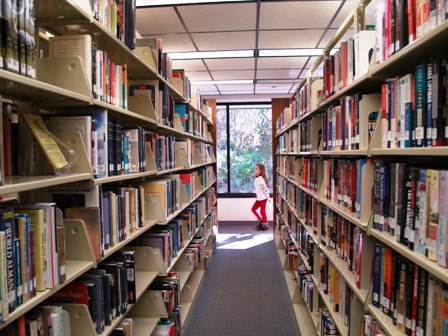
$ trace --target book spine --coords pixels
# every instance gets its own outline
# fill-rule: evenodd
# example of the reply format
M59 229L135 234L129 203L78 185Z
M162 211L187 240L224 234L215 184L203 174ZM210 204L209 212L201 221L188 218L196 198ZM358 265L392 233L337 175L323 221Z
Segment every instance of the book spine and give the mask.
M426 255L429 259L433 261L437 261L437 237L439 221L439 188L440 172L436 170L428 170L431 179L427 179L427 183L429 180L429 221L428 234L426 246Z
M437 238L438 236L437 249L437 260L439 265L443 267L447 267L447 251L446 242L447 232L446 223L448 219L447 216L447 202L448 180L448 171L442 170L440 173L440 183L439 206L439 220L438 231Z
M16 307L20 307L23 303L23 284L22 263L22 259L21 261L23 250L22 252L21 245L21 241L19 238L15 238L17 239L14 239L14 253L15 275L15 281L16 295L15 299L16 303Z
M410 330L410 334L411 336L415 336L416 327L417 321L418 299L419 287L419 267L415 265L414 266L414 278L413 285L412 302L411 321Z
M8 291L7 300L9 309L9 313L11 313L15 310L16 306L16 270L14 266L15 256L14 234L13 231L13 209L5 209L3 215L3 219L5 231L6 249L6 259L7 281L7 287Z
M417 336L424 335L426 330L426 322L428 315L431 320L432 316L428 314L432 308L430 302L429 303L428 288L429 276L428 272L421 268L419 268L418 283L417 309L416 314L416 324L415 333ZM429 335L429 329L427 333ZM431 300L433 299L431 296Z
M412 328L412 315L414 292L414 281L415 275L416 269L415 271L416 266L409 261L407 261L406 272L406 280L405 284L406 292L406 298L405 321L405 329L406 335L410 335Z
M425 139L425 146L432 146L433 139L432 137L433 123L432 125L433 117L433 65L430 61L426 67L426 97L425 124L426 128Z
M382 253L382 249L381 245L377 244L375 245L374 254L373 276L372 295L372 303L375 307L380 308L380 304L381 294L380 292L381 288L381 267L382 262L381 259Z
M422 64L417 66L416 73L416 111L414 119L414 147L423 147L425 143L425 125L426 107L426 103L425 99L426 95L426 65Z

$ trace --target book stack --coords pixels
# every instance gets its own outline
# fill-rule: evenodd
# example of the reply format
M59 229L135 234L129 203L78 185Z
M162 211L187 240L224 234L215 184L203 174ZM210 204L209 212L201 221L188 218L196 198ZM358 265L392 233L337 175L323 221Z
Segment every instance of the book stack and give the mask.
M185 103L175 103L175 113L179 116L184 132L197 136L204 138L206 136L205 131L207 128L205 119L203 115L195 111L190 111L189 104Z
M393 235L396 241L406 246L410 249L422 255L444 267L448 267L448 260L446 248L446 241L447 231L446 226L448 209L446 204L448 187L447 186L448 172L443 170L415 167L402 163L378 161L375 165L374 199L375 203L373 210L374 216L373 225L375 229Z
M362 336L369 336L373 334L374 335L380 335L384 334L384 332L376 320L370 315L364 315L362 319L361 320L359 331L359 335Z
M353 295L352 291L347 283L323 252L320 252L320 289L324 294L329 296L332 307L327 307L334 312L340 314L343 319L345 325L350 325L350 305Z
M37 52L35 48L35 29L35 21L34 0L28 0L24 1L9 1L2 3L1 9L2 15L2 26L0 30L1 43L0 62L0 69L4 69L8 71L32 78L36 78L36 64Z
M279 152L282 153L295 153L299 152L299 145L298 128L294 128L286 132L279 137Z
M111 336L135 336L135 331L134 320L131 318L126 318L121 321L118 327L117 327L111 332Z
M346 219L326 207L322 207L321 222L321 244L331 251L334 251L339 258L343 260L347 264L348 270L352 272L356 281L356 286L361 289L363 249L363 241L365 234L360 228L352 224Z
M174 272L171 272L165 277L158 276L148 289L148 291L160 292L163 299L164 309L168 312L168 317L162 318L153 334L158 335L173 335L177 336L181 335L182 326L180 316L181 312L180 299L180 277L178 273Z
M322 149L330 151L351 150L356 150L360 149L360 137L362 133L368 133L368 143L370 143L376 124L378 117L378 112L374 111L369 113L368 120L368 130L363 129L365 125L360 125L360 101L362 97L361 95L356 95L354 96L347 96L341 99L341 105L337 106L329 107L325 113L323 113Z
M290 108L286 108L282 111L281 111L279 116L277 120L276 121L277 135L291 120L291 110Z
M351 212L356 214L359 219L361 216L359 204L361 204L361 193L363 180L362 171L363 166L368 163L366 159L352 160L329 159L324 161L323 166L325 183L323 187L323 197L344 207Z
M301 264L298 268L298 277L297 277L300 290L302 297L308 308L311 313L315 313L314 308L314 304L313 300L315 287L312 278L312 274L310 274L305 265Z
M322 77L309 77L307 82L303 85L297 93L295 99L292 100L291 105L291 120L295 120L316 109L318 106L319 101L322 95L322 91L323 81Z
M315 192L317 192L318 188L318 168L319 160L316 158L303 158L302 161L302 172L301 170L302 175L301 184L304 188L309 189Z
M448 318L446 309L448 304L447 296L448 292L446 285L435 278L426 271L389 248L376 243L374 253L372 297L372 304L393 319L398 331L408 334L429 334L442 335L445 329L445 323Z
M375 47L375 41L376 35L375 31L363 30L356 33L352 37L341 43L339 50L334 55L330 55L324 62L323 67L323 81L324 99L327 99L345 87L361 77L367 74L369 68L372 51Z
M174 69L173 71L171 84L175 87L178 92L183 93L183 97L188 101L190 100L191 94L191 84L189 78L185 74L185 70L183 69Z
M388 1L377 4L375 9L376 27L376 63L379 64L429 32L444 22L448 18L445 1L436 1L429 3L428 1L412 0L413 1L395 3Z
M65 303L82 304L87 306L97 334L101 334L104 330L105 326L110 326L115 319L127 312L128 304L135 303L136 297L135 288L135 271L134 252L130 251L118 252L98 265L97 269L91 270L86 273L50 297L49 302L56 303Z
M15 205L15 207L4 207L0 209L0 259L1 275L0 279L1 297L1 317L3 321L19 307L35 297L37 293L54 288L65 281L66 274L65 269L65 229L56 219L56 205L52 203L39 203L30 205Z
M126 2L117 0L113 0L112 2L105 0L93 0L91 3L93 12L93 16L97 21L103 25L106 30L116 37L131 49L135 49L136 13L136 4L135 0Z
M311 135L311 126L312 120L307 120L305 121L299 125L299 133L300 139L299 144L300 148L300 152L308 152L312 150Z
M335 335L337 336L340 335L338 331L335 323L331 316L331 314L326 310L322 310L320 314L320 335L326 336Z
M49 56L57 58L79 56L85 69L88 81L94 98L99 100L124 109L127 109L127 68L126 64L116 64L106 51L99 50L96 45L91 36L87 34L82 35L58 36L49 38Z
M132 233L145 225L145 199L143 187L139 185L117 186L103 186L99 185L92 187L87 183L78 183L74 184L48 188L40 197L43 199L52 200L63 211L65 219L83 219L96 260L100 260L104 255L108 249L123 241Z
M381 148L429 147L446 146L448 135L445 130L447 120L445 112L448 103L447 82L448 60L440 59L429 63L418 65L415 73L387 80L382 86L381 133Z
M306 260L307 261L310 268L309 271L311 275L313 273L314 265L314 254L315 242L307 230L302 226L300 226L299 229L298 241L300 248L301 253L305 256Z
M150 195L153 197L157 197L159 198L163 213L167 217L168 217L176 212L181 207L180 198L181 180L179 175L172 175L160 180L148 180L142 184L143 190L144 188L145 195Z
M150 148L154 155L158 171L163 171L173 169L176 167L176 140L174 136L165 135L161 135L154 133L146 133L146 148Z
M20 317L11 324L5 327L0 333L3 336L20 336L24 335L28 336L51 335L66 335L65 331L70 329L70 320L65 320L63 314L65 312L62 306L50 304L45 304L37 306Z

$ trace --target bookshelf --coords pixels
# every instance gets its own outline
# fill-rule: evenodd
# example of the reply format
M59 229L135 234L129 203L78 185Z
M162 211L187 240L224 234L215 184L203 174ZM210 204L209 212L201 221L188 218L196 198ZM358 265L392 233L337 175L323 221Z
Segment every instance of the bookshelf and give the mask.
M55 35L66 35L87 34L92 35L98 48L106 52L116 64L127 64L127 80L142 80L153 79L166 86L173 102L186 104L189 111L195 116L201 116L204 123L204 132L187 132L176 113L174 124L168 126L157 120L155 109L150 99L144 96L128 97L127 109L94 98L87 76L87 70L79 57L43 58L36 60L36 79L0 69L0 90L1 100L17 107L18 115L24 110L38 108L41 115L64 115L78 111L87 117L99 110L106 110L108 117L120 123L123 128L134 128L141 127L148 133L173 137L177 140L191 140L197 143L210 145L210 153L194 150L190 164L184 151L176 151L176 159L171 169L157 170L155 151L146 148L146 171L95 178L80 132L68 132L57 135L61 142L70 143L78 155L68 174L56 174L40 173L34 176L24 174L4 177L0 189L3 205L15 205L18 200L22 203L39 199L51 188L75 188L79 182L91 190L117 188L139 185L143 182L158 180L180 173L198 173L216 165L214 141L216 131L213 126L216 110L200 102L194 104L157 70L150 48L138 46L132 50L94 18L89 0L73 1L34 0L36 23L40 29L51 31ZM56 293L97 267L119 251L135 251L135 269L136 303L127 305L127 310L105 327L101 335L107 336L128 317L134 319L134 334L138 336L151 335L162 318L166 318L172 313L164 310L162 294L148 290L159 276L166 276L171 272L179 272L182 310L180 321L187 322L190 309L213 255L217 230L216 211L216 200L198 221L198 228L190 234L186 226L182 227L182 246L168 268L161 268L163 261L159 250L151 247L139 248L132 245L151 230L163 229L197 201L216 188L216 178L205 176L206 185L198 180L195 187L196 193L185 199L186 187L181 185L182 202L180 207L168 216L161 216L162 206L148 194L149 201L144 202L144 217L141 224L119 241L104 250L100 259L96 258L86 221L78 219L63 219L58 212L57 222L65 226L65 265L66 279L53 288L37 292L35 296L19 306L0 322L0 336L12 323L17 323L26 314L43 303ZM70 327L72 336L93 336L98 334L87 305L77 304L63 304L64 309L71 318ZM196 239L202 239L203 247L209 256L193 267L189 264L184 252ZM23 141L35 141L28 134ZM37 38L42 39L44 35L40 32Z
M418 251L410 248L393 235L376 227L378 211L376 206L377 199L371 195L380 185L375 175L381 162L388 166L400 162L419 169L442 169L446 166L447 146L407 147L392 144L390 149L384 146L384 132L381 127L382 118L382 87L387 81L416 72L416 66L447 57L448 50L443 42L448 28L448 23L445 18L415 40L380 62L376 60L375 45L367 72L343 84L344 77L340 78L342 85L326 96L325 84L321 85L321 93L306 98L317 106L303 109L302 95L314 78L319 79L315 72L323 63L325 80L326 60L330 59L330 52L349 28L355 26L355 34L364 28L364 11L371 1L361 1L343 23L291 98L290 103L279 114L275 124L276 133L274 142L280 145L273 157L276 162L276 227L276 241L279 247L280 260L285 267L285 278L291 293L297 292L301 299L306 295L303 291L304 278L300 266L308 271L313 290L313 302L320 311L312 310L306 303L301 305L301 314L295 314L300 327L303 325L309 335L321 334L320 313L331 316L333 327L342 335L359 335L361 323L376 321L374 326L387 335L406 335L405 331L400 329L400 318L413 325L415 318L399 313L398 320L383 312L390 303L382 301L389 298L383 287L376 288L374 262L379 261L380 272L384 272L384 255L374 256L377 246L399 260L393 267L411 265L413 272L406 276L421 281L423 274L440 284L441 291L436 295L443 295L448 282L447 269ZM333 108L345 108L347 100L358 94L363 98L357 101L359 114L359 140L346 130L346 142L338 140L329 148L326 118ZM342 165L347 160L351 162L365 162L360 171L356 170L361 178L359 188L349 177L345 180L344 175L351 176L348 170L340 173L338 183L343 183L341 188L361 190L362 195L351 210L352 196L345 194L344 189L333 200L327 193L334 178L332 168L324 168L332 162ZM347 316L335 309L335 292L324 293L321 278L325 278L330 271L329 279L344 284L351 291L350 311ZM351 239L352 229L361 237L362 265L355 265L351 255L342 258L338 250L341 239ZM304 161L312 158L318 161L315 169L305 173L317 176L317 192L302 185L304 170ZM429 285L418 282L413 289L418 288L418 297L423 299ZM423 306L415 309L432 310L432 303L423 300ZM302 141L313 150L299 151ZM375 295L381 295L377 306L372 300ZM420 321L424 330L429 316ZM300 134L302 125L309 134L304 136ZM327 245L335 241L331 234L336 234L336 246ZM372 120L368 114L378 111ZM302 217L302 210L312 215ZM439 315L438 323L447 317ZM394 270L391 276L396 277L400 275ZM309 261L310 252L315 260ZM363 321L365 315L369 315L368 320ZM447 223L438 223L445 228ZM360 267L360 272L351 268ZM314 317L317 323L311 323Z

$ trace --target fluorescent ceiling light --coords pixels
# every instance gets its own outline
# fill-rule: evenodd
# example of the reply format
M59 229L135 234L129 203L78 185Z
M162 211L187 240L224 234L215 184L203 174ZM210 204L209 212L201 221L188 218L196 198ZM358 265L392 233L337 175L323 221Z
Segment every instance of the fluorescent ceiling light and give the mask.
M191 84L193 85L197 85L195 86L202 85L225 85L244 84L253 84L253 80L249 80L213 80L193 81L192 79Z
M138 7L151 6L155 6L176 5L194 4L207 3L214 3L235 2L254 2L254 0L198 0L194 1L188 0L169 0L171 1L163 0L137 0L136 2L136 6Z
M202 59L225 58L235 58L250 57L254 57L254 50L232 50L228 51L216 51L194 52L181 52L169 53L169 57L174 60L191 59Z
M271 49L259 50L258 55L258 56L263 57L278 57L303 56L320 56L324 50L320 48L303 48L301 49Z

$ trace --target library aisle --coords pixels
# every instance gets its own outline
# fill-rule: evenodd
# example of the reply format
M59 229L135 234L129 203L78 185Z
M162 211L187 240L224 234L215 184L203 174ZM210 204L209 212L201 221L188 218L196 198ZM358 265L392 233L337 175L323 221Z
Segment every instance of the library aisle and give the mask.
M300 335L293 309L284 277L278 277L282 272L282 267L272 233L272 229L266 232L256 231L254 222L220 222L216 253L209 269L204 278L203 282L184 329L185 336L219 336L246 335L269 336L275 335L290 336Z

